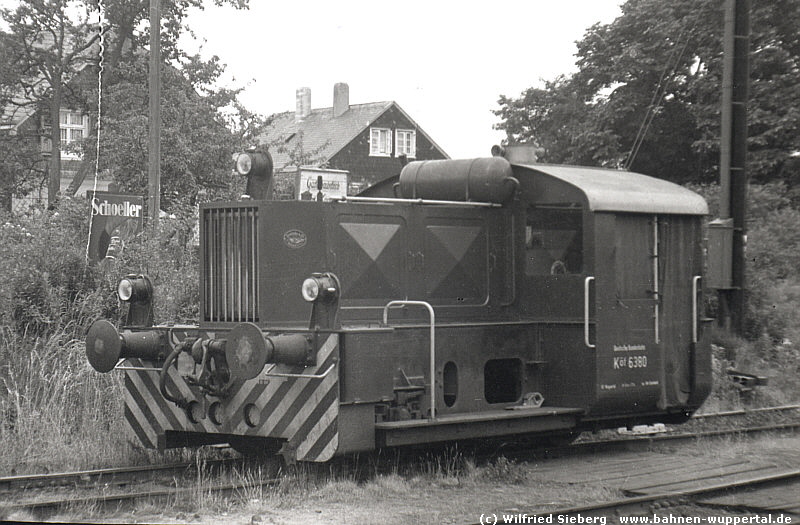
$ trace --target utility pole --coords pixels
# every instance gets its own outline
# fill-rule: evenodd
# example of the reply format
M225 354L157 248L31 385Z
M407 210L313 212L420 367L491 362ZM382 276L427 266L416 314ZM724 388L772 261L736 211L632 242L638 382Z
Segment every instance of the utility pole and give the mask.
M750 19L750 0L726 0L724 20L724 63L722 87L722 110L720 157L720 218L709 224L709 286L718 290L720 314L720 320L726 329L742 334L745 309L744 289L745 285L745 258L747 177L746 168L747 146L747 102L749 87Z
M160 64L161 60L160 39L160 0L150 0L150 50L149 73L149 147L148 170L148 209L152 227L157 227L159 218L160 204L160 142L161 120L160 95Z

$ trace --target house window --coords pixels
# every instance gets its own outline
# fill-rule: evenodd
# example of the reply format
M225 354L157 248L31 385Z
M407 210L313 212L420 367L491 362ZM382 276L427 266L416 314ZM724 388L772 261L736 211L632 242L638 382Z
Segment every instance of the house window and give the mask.
M68 145L80 142L88 134L89 121L88 116L76 111L64 110L60 110L60 128L62 147L69 150ZM79 155L73 151L62 152L62 157L79 158Z
M390 129L376 128L370 128L370 156L390 156L392 152L392 134Z
M61 140L66 143L78 142L84 138L88 130L88 116L75 111L60 110L60 118Z
M397 130L396 135L396 155L400 155L404 154L409 158L416 158L416 132L413 130Z

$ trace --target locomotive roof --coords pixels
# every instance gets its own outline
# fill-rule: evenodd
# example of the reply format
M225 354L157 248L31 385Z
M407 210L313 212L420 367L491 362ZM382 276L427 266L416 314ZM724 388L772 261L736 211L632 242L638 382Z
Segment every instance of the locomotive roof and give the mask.
M576 188L584 194L592 211L598 211L695 215L705 215L709 213L707 204L704 198L688 189L668 181L628 171L597 168L540 164L513 164L554 178Z

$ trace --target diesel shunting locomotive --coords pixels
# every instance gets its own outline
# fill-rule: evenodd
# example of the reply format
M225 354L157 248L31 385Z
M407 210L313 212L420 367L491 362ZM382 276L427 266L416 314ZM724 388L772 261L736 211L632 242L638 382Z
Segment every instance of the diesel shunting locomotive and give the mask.
M153 325L153 288L146 275L132 275L119 282L118 296L129 304L125 327L98 319L87 332L88 361L101 373L117 369L125 374L125 419L143 445L160 449L223 442L243 450L281 453L289 460L322 462L338 455L379 448L498 436L542 437L573 434L581 430L684 420L704 401L711 388L711 351L702 329L703 220L709 209L701 196L669 182L626 171L539 164L502 157L410 162L396 178L357 195L326 202L269 200L272 162L268 153L251 151L238 156L237 169L248 176L248 199L206 204L200 207L200 318L197 326Z

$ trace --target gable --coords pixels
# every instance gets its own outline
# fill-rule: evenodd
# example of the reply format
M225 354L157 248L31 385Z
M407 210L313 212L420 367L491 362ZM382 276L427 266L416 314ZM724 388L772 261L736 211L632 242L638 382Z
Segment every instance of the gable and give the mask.
M419 138L423 136L426 151L433 151L433 158L449 158L430 138L394 101L361 104L351 104L348 110L338 117L333 117L333 107L313 109L305 119L297 121L294 112L286 112L275 115L271 127L258 138L259 143L269 146L276 170L280 171L295 164L297 156L301 155L301 164L332 167L340 169L350 169L330 164L335 157L340 157L343 149L348 148L355 142L360 143L365 135L369 138L369 130L372 126L415 130ZM367 148L365 155L370 155Z
M408 130L416 132L416 156L407 160L428 160L447 159L448 157L418 126L398 105L394 104L367 126L352 140L330 158L329 163L330 167L349 171L351 175L350 181L359 181L372 185L390 177L398 175L402 169L403 164L394 151L388 155L370 155L370 130L375 129L381 129L390 130L393 138L397 130Z

